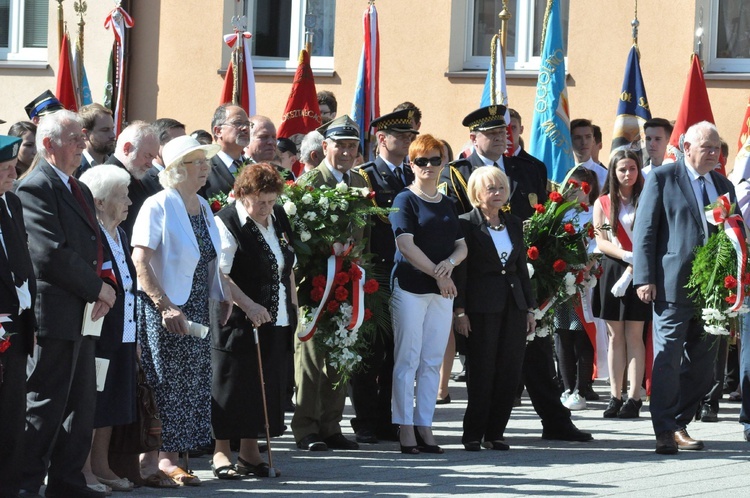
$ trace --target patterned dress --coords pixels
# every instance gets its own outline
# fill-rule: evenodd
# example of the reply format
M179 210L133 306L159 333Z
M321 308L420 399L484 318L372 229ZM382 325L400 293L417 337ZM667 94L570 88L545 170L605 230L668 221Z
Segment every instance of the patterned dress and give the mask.
M142 363L148 381L155 391L156 403L160 410L163 427L163 444L161 450L167 452L182 451L211 443L211 376L210 337L200 338L169 333L162 325L161 315L146 293L139 292L139 341L142 347ZM209 295L208 280L209 266L217 255L212 244L209 232L202 215L190 216L190 221L200 249L200 258L194 274L189 300L180 308L188 320L209 326Z

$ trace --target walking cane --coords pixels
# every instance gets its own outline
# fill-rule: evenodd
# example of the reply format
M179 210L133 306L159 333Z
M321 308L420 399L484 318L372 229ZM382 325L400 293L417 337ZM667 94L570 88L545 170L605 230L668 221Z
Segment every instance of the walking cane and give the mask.
M267 442L268 462L269 466L268 477L276 478L276 472L273 466L272 458L271 443L268 412L267 407L265 387L261 354L258 331L257 327L253 327L254 338L257 352L259 373L265 421L265 429Z

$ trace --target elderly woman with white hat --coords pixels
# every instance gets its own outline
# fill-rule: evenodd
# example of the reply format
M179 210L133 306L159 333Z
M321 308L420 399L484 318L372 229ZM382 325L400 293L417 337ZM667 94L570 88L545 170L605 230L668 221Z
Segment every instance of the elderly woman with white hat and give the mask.
M189 135L174 139L164 146L163 155L165 169L159 175L159 181L166 189L146 199L137 217L132 234L133 257L138 279L138 331L142 352L142 363L149 383L154 389L163 424L163 444L158 456L158 470L154 454L147 455L142 463L144 473L160 475L159 470L180 485L200 485L200 480L186 469L178 466L178 452L209 444L211 440L211 371L210 340L207 336L209 321L209 298L225 303L224 322L232 308L228 288L223 285L218 256L221 251L221 239L208 203L196 193L205 184L210 168L209 159L219 151L219 145L203 145Z

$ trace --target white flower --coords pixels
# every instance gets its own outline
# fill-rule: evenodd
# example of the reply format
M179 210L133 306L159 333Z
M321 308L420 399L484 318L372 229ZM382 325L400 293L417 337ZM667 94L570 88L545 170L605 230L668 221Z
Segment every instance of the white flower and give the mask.
M344 199L342 199L339 203L338 207L339 207L340 210L345 211L348 209L348 201L347 201Z
M314 200L312 195L310 193L306 193L302 196L301 201L304 204L311 204L313 201Z
M531 278L535 275L534 274L535 271L533 266L531 263L527 263L527 267L529 275L529 278Z
M311 210L303 215L303 218L308 220L311 221L315 220L317 218L317 214Z
M336 223L338 221L339 217L338 215L333 214L331 215L330 216L330 220L334 223Z
M311 236L311 234L307 231L302 231L300 234L300 240L303 242L310 240Z
M329 205L329 202L327 198L322 196L319 200L318 203L318 204L324 211L328 209Z
M548 336L550 332L550 328L547 326L536 327L536 336L541 337L546 337Z
M348 185L346 183L342 182L341 182L337 184L335 188L338 192L346 193L349 189Z
M296 205L292 202L292 201L288 200L282 205L284 210L288 216L292 216L296 215L297 211Z

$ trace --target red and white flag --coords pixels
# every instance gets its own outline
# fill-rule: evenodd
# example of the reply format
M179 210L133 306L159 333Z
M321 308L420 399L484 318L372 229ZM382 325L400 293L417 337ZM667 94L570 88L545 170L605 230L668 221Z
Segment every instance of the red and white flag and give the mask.
M228 65L220 100L220 104L232 102L241 106L251 118L256 114L256 105L255 82L251 54L250 40L252 36L250 32L241 32L235 29L235 32L224 36L224 42L233 49L231 59Z

